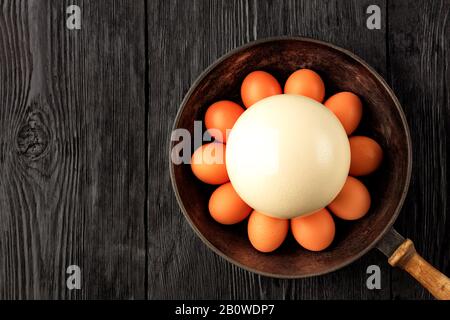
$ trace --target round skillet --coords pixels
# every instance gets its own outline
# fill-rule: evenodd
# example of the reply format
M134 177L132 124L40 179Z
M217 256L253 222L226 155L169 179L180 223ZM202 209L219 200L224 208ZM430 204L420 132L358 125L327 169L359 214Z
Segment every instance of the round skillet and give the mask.
M191 135L191 149L197 148L199 133L194 137L194 121L202 121L206 108L215 101L226 99L242 103L239 96L240 85L247 74L256 70L267 70L283 84L291 72L301 68L311 68L320 74L326 85L327 96L339 91L352 91L363 100L364 109L362 122L355 133L372 137L381 144L385 155L382 166L372 175L363 179L372 196L372 205L368 214L358 221L344 222L336 219L337 234L334 242L326 251L312 252L302 249L291 237L277 250L269 254L260 253L253 248L247 238L245 222L235 226L224 226L215 222L208 213L208 199L214 188L197 180L192 173L189 164L177 165L170 161L170 175L178 203L187 220L196 233L209 248L232 263L250 271L268 276L282 278L299 278L319 275L331 272L348 265L376 246L388 256L390 265L401 267L418 279L435 297L450 299L450 282L448 278L428 264L416 253L411 241L402 237L391 228L399 213L408 190L412 167L411 140L406 120L400 104L392 91L380 75L361 59L352 53L334 45L312 39L293 37L283 37L256 41L233 50L219 59L203 72L192 86L183 101L175 120L174 129L187 129ZM171 155L173 146L180 142L171 141L169 151Z

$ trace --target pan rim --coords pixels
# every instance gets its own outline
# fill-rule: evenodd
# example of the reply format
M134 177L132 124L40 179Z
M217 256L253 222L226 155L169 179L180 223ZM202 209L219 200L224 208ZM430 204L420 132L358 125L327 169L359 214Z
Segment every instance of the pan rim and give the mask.
M282 279L297 279L313 277L331 273L351 264L360 258L376 246L376 245L386 234L393 226L403 206L410 184L412 168L412 143L408 123L402 107L397 97L381 75L360 57L348 50L327 42L306 37L292 36L277 36L260 39L246 43L229 51L217 59L202 72L191 85L188 91L185 95L175 117L171 132L178 128L179 121L187 103L194 91L204 78L218 65L228 58L242 50L262 44L277 41L299 41L322 45L338 51L358 62L374 76L386 91L392 100L399 115L405 132L407 148L407 158L406 177L401 196L394 211L385 227L373 241L357 254L330 268L324 271L313 273L307 273L300 275L288 275L266 272L246 266L235 260L224 253L216 247L207 239L203 235L194 223L187 212L182 200L175 180L174 165L171 160L172 142L169 136L169 170L172 188L174 192L178 204L189 225L206 246L218 255L227 261L247 271L268 277Z

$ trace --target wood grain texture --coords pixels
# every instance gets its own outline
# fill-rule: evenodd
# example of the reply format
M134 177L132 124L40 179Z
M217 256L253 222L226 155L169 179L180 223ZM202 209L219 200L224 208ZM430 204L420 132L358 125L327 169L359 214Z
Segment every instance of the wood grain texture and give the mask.
M449 183L450 173L448 159L450 144L450 97L449 93L450 71L449 65L450 43L450 24L448 20L450 9L450 1L411 1L389 1L388 13L389 19L389 33L390 81L393 89L402 104L409 122L413 146L413 173L409 195L397 222L396 227L401 234L413 240L418 253L445 274L450 276L450 202ZM430 299L429 293L401 270L394 270L392 276L392 290L394 299Z
M254 0L118 0L100 1L78 0L0 0L0 299L28 298L174 298L339 299L430 299L429 294L401 270L392 270L381 253L374 251L348 267L325 276L293 281L261 277L231 265L205 247L187 224L178 207L170 184L167 149L173 120L183 97L198 75L219 57L239 45L269 36L298 35L328 41L348 49L362 57L388 80L404 107L412 133L414 158L412 184L407 201L396 225L400 232L413 240L419 253L446 274L450 274L449 178L448 161L450 120L449 69L449 1L377 0L284 0L276 1ZM82 8L82 31L69 31L65 28L66 6L77 3ZM77 263L82 269L82 291L66 290L66 266ZM382 274L382 290L366 290L366 267L371 264L380 265ZM367 30L365 9L371 4L380 5L383 23L381 30Z
M366 17L365 10L374 1L170 1L161 2L148 1L150 83L149 144L149 202L148 223L149 227L148 266L149 287L148 294L150 298L201 298L312 299L390 299L389 265L379 252L372 252L352 265L329 275L301 280L278 280L259 276L242 270L228 263L207 249L196 236L184 220L171 189L168 173L167 156L167 151L172 123L184 95L199 74L219 57L235 47L255 39L281 35L300 35L328 41L352 50L377 69L381 74L386 75L386 57L385 24L380 31L369 31L365 26ZM372 264L379 264L382 270L382 290L369 291L366 287L366 267ZM385 1L376 1L385 14Z
M0 222L0 299L22 298L45 299L70 298L145 298L145 242L144 238L145 160L145 91L144 2L128 1L0 1ZM82 29L77 31L66 30L66 7L70 4L79 4L82 11ZM81 267L82 290L66 290L66 267L74 263Z

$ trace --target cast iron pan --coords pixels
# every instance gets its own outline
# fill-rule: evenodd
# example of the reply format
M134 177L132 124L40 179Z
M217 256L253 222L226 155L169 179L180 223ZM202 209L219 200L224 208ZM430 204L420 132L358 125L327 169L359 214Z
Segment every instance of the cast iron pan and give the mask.
M406 120L399 102L382 77L360 58L348 51L328 43L305 38L282 37L255 41L234 50L219 59L203 72L190 89L183 101L174 123L174 129L185 128L194 136L194 120L201 121L208 106L221 99L234 100L242 105L239 95L242 80L249 73L256 70L269 71L283 85L289 74L300 68L311 68L320 74L325 83L328 96L339 91L350 91L362 98L364 106L363 119L355 134L362 134L373 138L381 144L385 155L382 166L372 176L362 179L372 195L372 205L368 215L357 221L349 222L336 219L336 238L329 248L321 252L311 252L301 248L291 237L277 250L269 254L260 253L252 247L247 237L245 222L232 226L220 225L211 218L208 211L209 196L216 187L201 183L192 173L189 164L176 165L170 161L170 175L177 200L189 224L208 247L229 261L247 270L267 276L282 278L299 278L319 275L331 272L348 265L376 246L389 257L389 264L405 269L437 298L450 299L450 280L426 262L416 253L412 242L402 237L391 227L399 213L407 193L411 174L412 160L411 140ZM177 141L170 142L170 154Z

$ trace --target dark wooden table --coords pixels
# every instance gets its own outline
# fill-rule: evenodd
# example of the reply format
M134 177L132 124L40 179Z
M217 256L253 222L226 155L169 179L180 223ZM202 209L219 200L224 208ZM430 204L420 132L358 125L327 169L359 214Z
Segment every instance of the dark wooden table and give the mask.
M237 0L233 1L117 0L0 0L0 298L107 299L215 298L236 299L429 299L430 295L401 271L391 269L381 253L373 251L348 267L328 275L301 280L279 280L259 276L235 267L213 253L199 240L183 218L172 191L168 171L167 150L172 123L183 96L195 79L208 65L233 48L253 40L277 35L300 35L328 41L355 52L381 73L396 93L404 108L412 134L414 159L412 183L404 208L395 226L400 232L414 241L419 252L446 274L450 274L450 168L448 160L450 145L449 0L435 1L394 0L290 1ZM372 264L380 265L382 273L382 290L366 289L366 267ZM73 264L80 266L82 274L82 290L69 290L66 286L66 267ZM371 3L381 7L382 27L379 31L366 29L366 9ZM66 8L71 4L79 5L82 12L82 30L68 30Z

